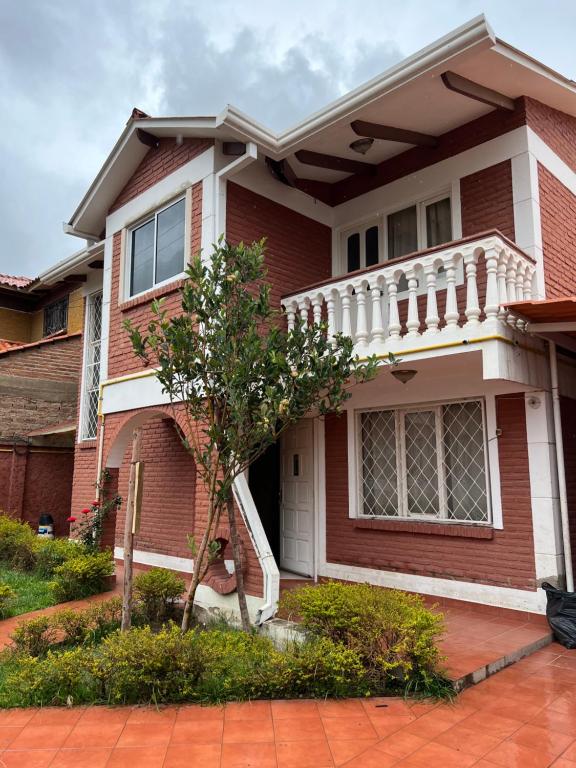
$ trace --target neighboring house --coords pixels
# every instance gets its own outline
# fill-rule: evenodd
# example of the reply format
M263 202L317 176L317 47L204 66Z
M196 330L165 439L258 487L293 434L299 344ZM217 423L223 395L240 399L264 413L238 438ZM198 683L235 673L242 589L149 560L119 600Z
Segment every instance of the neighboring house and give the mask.
M93 270L87 265L98 257L83 250L34 279L0 275L0 510L36 525L41 513L53 515L56 535L67 535L71 500L79 378L82 358L82 339L85 287ZM101 282L101 269L97 269L98 281Z
M101 244L104 250L103 293L91 293L85 346L72 510L86 506L100 471L107 468L121 496L127 492L130 435L135 425L144 425L142 457L146 465L141 526L136 539L135 562L191 572L186 537L205 516L206 496L176 431L185 428L178 410L173 414L152 369L145 370L134 355L122 321L147 322L152 298L165 297L168 310L177 313L186 262L201 249L207 256L220 233L233 243L267 237L267 264L273 299L291 324L297 314L309 323L326 316L330 330L352 335L359 355L395 353L402 360L397 372L385 366L375 381L355 388L343 417L305 418L236 485L237 500L247 525L243 533L250 610L261 620L274 614L281 570L307 577L364 581L444 597L539 612L545 609L541 581L565 581L566 498L561 476L564 464L553 416L549 359L558 364L568 459L574 460L576 409L574 343L558 334L558 359L507 304L576 294L576 85L498 39L481 16L279 135L231 107L215 117L149 117L137 109L67 226L69 233ZM200 603L233 606L232 585L219 568L198 591ZM116 556L122 559L122 509L116 522ZM98 377L101 384L100 419L95 418ZM576 531L576 497L569 511Z

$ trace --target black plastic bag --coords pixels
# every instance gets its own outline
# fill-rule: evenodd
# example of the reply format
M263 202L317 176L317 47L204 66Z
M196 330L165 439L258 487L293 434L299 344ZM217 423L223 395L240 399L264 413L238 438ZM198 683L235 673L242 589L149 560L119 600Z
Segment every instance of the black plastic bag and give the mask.
M542 589L547 593L547 606L546 613L549 625L553 631L556 640L568 649L576 649L576 592L568 592L558 589L549 583L546 582L542 584Z

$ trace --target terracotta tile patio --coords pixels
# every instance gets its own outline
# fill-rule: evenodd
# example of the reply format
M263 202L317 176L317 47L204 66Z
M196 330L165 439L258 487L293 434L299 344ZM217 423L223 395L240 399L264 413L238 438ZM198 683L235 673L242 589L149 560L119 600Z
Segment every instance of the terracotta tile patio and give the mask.
M493 768L497 765L512 768L576 768L576 655L554 643L483 682L464 691L453 704L385 699L330 701L261 701L216 707L187 706L159 708L86 708L0 711L0 767L5 768L209 768L407 768Z

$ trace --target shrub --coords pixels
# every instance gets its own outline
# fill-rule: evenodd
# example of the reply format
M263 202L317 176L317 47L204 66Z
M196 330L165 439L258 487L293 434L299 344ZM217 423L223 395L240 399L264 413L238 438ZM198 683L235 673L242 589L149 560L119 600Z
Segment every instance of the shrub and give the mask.
M202 660L193 633L183 635L177 626L172 625L155 634L150 627L134 628L127 632L113 634L106 638L98 648L98 655L95 661L94 672L99 680L106 699L109 703L124 704L146 702L184 701L192 698L203 669Z
M54 589L56 597L59 601L67 601L82 598L103 591L106 578L114 573L114 563L111 552L103 551L79 555L68 560L56 567L54 572L55 576Z
M181 596L185 589L185 581L172 571L159 568L153 568L138 575L134 581L134 596L141 604L143 616L148 622L158 623L172 615L175 601Z
M38 538L35 544L36 568L39 574L44 577L52 577L57 567L68 560L88 553L87 548L80 543L66 538L46 539Z
M25 621L18 625L11 636L12 641L18 651L29 655L35 657L45 654L49 648L57 639L57 632L53 621L53 617L47 616L40 616Z
M0 618L5 618L9 613L14 600L17 596L15 591L8 584L0 582Z
M316 636L326 637L358 653L371 680L381 689L400 685L420 688L433 683L438 678L440 657L436 642L443 629L442 616L425 608L420 596L394 590L378 588L367 584L344 584L337 582L330 582L319 585L304 587L285 593L281 602L282 610L296 613L301 619L303 626Z
M0 514L0 560L14 568L24 570L31 570L35 564L35 548L37 537L35 533L29 525Z
M83 611L87 616L91 626L92 638L96 641L106 636L119 628L121 622L122 610L122 598L117 596L105 601L94 603Z

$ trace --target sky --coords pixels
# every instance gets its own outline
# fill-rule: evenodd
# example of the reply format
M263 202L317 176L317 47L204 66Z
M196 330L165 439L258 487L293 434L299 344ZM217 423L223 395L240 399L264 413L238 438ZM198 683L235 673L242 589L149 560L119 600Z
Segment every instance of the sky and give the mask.
M274 130L284 129L483 11L499 37L576 80L576 2L572 0L483 0L401 0L186 0L0 0L0 115L4 115L0 139L0 273L33 276L82 247L85 241L63 234L62 223L68 220L110 151L135 106L152 115L214 115L231 103Z

